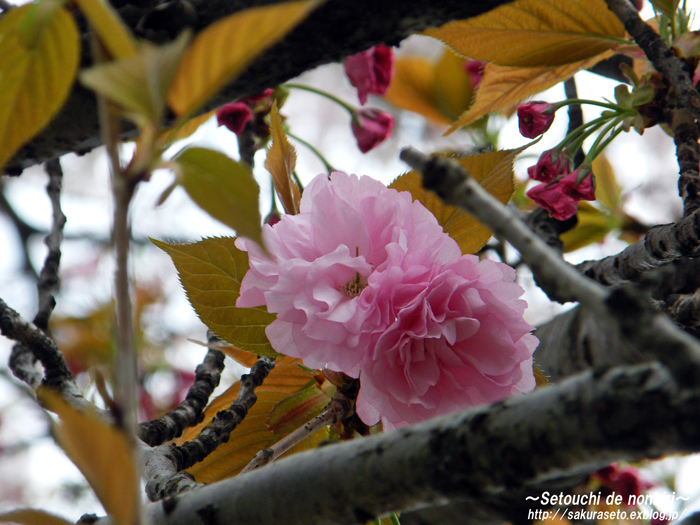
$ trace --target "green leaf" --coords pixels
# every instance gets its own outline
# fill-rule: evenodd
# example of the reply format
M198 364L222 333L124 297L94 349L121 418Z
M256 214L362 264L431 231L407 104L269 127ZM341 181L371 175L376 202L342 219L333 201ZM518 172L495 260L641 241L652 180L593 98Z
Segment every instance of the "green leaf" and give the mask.
M483 77L478 87L473 104L450 128L444 135L447 135L462 127L470 124L491 112L503 109L519 102L526 98L541 92L569 78L582 69L591 67L601 60L612 55L612 51L585 61L568 64L557 67L541 67L533 68L507 67L487 64L484 69Z
M628 42L624 39L625 31L623 25L608 8L604 0L516 0L479 16L467 20L451 22L439 28L426 30L424 34L437 38L464 56L504 66L527 67L558 66L588 59L611 49L614 45Z
M22 525L73 525L75 524L62 518L38 509L19 509L5 513L0 514L0 523L14 523Z
M23 5L3 14L0 21L0 77L3 86L0 92L0 168L2 168L18 149L36 135L48 124L63 105L71 89L79 61L79 34L73 18L65 9L55 7L55 3L49 2L47 10L41 17L36 12L36 4Z
M177 180L196 204L214 218L235 230L239 236L246 236L262 246L261 227L262 222L259 207L259 187L250 170L245 164L237 162L220 152L204 148L193 147L182 150L172 161L178 170Z
M445 232L457 242L463 254L475 253L487 242L491 235L491 231L467 213L455 207L444 204L438 196L422 187L422 176L416 172L410 172L397 178L389 187L401 191L408 191L430 211L434 214ZM513 193L513 159L528 146L516 149L491 152L455 159L467 169L472 177L477 181L491 194L504 204L508 202Z
M254 8L239 12L215 22L199 34L182 60L168 97L168 104L179 117L192 113L223 87L227 83L231 81L261 53L282 38L305 18L320 2L316 0L287 2L269 6Z
M268 429L275 434L280 435L285 435L290 433L303 425L321 413L330 401L330 397L314 383L309 387L280 401L272 410L267 421Z
M100 40L114 59L125 59L137 53L137 46L129 30L111 5L104 0L75 0L82 12L89 21L91 26L98 35Z
M235 302L239 296L240 284L249 267L247 253L237 249L234 245L235 238L225 237L205 239L196 243L180 245L173 245L154 240L152 242L171 256L189 300L201 320L220 337L240 349L259 355L274 357L280 356L272 348L265 334L265 327L275 320L275 316L267 312L265 307L247 308L235 308Z
M53 391L42 387L37 393L39 398L46 407L60 417L60 422L53 427L53 434L57 442L84 475L107 512L114 517L116 522L121 525L127 525L135 522L139 511L138 504L139 478L136 468L136 463L129 440L123 432L115 427L107 424L92 413L80 412L70 406Z
M189 31L185 31L173 42L160 46L145 42L135 55L116 61L98 65L80 73L80 79L83 84L122 106L127 110L129 118L141 127L149 123L157 124L160 120L166 105L166 95L190 37Z

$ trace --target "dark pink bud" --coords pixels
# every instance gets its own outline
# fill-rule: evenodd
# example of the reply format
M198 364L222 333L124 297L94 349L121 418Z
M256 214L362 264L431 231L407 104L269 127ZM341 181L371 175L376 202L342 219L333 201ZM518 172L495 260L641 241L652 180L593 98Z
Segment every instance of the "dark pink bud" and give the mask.
M219 109L216 114L219 127L220 126L225 126L231 131L238 135L242 132L248 122L252 120L253 114L249 106L243 102L238 102L226 104Z
M554 119L555 106L546 102L535 101L518 106L517 113L519 120L519 129L521 134L527 138L535 138L548 130Z
M595 180L589 166L583 165L576 170L559 181L564 193L576 201L584 200L591 201L595 200Z
M548 184L540 184L527 191L526 195L540 206L545 209L555 218L559 220L566 220L573 216L577 210L577 202L564 193L560 183L556 182Z
M373 109L361 109L356 114L352 122L352 131L356 138L360 151L366 153L380 144L385 140L390 137L394 124L394 120L392 115L384 111Z
M344 69L352 85L357 89L360 102L364 105L369 94L383 95L388 89L394 74L394 56L392 48L380 44L365 51L349 57L345 60Z
M530 179L545 182L550 182L557 177L568 173L569 169L569 161L568 157L557 150L550 150L543 153L538 160L536 165L529 167L527 171Z
M476 60L467 60L463 65L465 72L469 75L473 89L477 88L483 77L484 70L486 63L482 61Z
M269 224L267 225L273 226L279 222L280 222L281 218L281 214L275 209L268 214L264 220L264 224Z
M251 106L260 101L270 96L274 93L274 89L268 88L262 92L251 96L239 99L239 101Z

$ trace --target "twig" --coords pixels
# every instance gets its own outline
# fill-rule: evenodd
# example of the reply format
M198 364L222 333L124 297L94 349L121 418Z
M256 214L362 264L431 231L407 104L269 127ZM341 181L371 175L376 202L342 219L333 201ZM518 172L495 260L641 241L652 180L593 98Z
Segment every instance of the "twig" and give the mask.
M329 403L320 414L302 426L281 439L270 447L257 453L251 461L240 473L243 474L257 469L274 461L294 446L311 435L324 426L332 425L350 416L354 409L354 404L359 388L359 380L349 383L353 386L349 389L343 388L337 391Z
M401 151L400 158L415 170L423 173L423 183L426 188L435 192L446 202L464 209L488 227L497 235L501 235L516 248L544 286L556 293L573 297L597 316L602 323L619 332L624 340L666 365L678 380L686 384L696 384L700 379L700 342L677 328L668 317L653 310L646 299L633 289L616 289L609 291L593 281L583 276L572 266L564 261L540 239L535 235L508 209L473 180L462 166L453 160L441 157L430 158L408 147Z
M61 209L60 198L63 175L59 159L55 158L47 162L45 168L49 177L49 182L47 186L47 193L52 204L53 216L51 231L44 241L48 250L37 286L38 290L38 311L34 319L34 324L42 330L47 332L49 319L56 303L53 295L59 284L59 278L58 274L61 257L61 245L63 238L63 230L66 218Z
M12 222L20 238L23 248L22 253L24 270L37 280L38 276L29 256L29 243L31 236L40 232L39 230L25 222L16 212L8 200L4 192L4 185L0 182L0 211L4 211Z
M195 370L195 380L182 403L172 411L157 419L146 423L141 423L138 428L138 434L141 440L151 446L156 446L181 435L184 429L192 426L200 422L203 416L203 412L214 389L219 385L221 373L224 368L224 355L220 350L209 349L203 361ZM217 338L210 330L208 339L209 344L213 344Z
M699 170L700 150L698 143L698 132L694 121L700 118L700 94L695 88L683 62L674 53L659 34L643 21L638 12L627 0L606 0L609 8L623 24L628 32L642 49L657 71L663 75L669 87L666 106L671 110L670 124L674 134L680 170L679 190L684 202L684 217L690 214L700 207L700 174Z
M181 445L164 445L143 453L144 475L147 480L146 491L150 500L154 501L193 488L191 475L181 472L204 459L220 445L228 441L231 433L243 420L256 401L255 389L260 386L274 366L274 359L262 356L253 366L248 374L243 375L238 396L228 409L218 412L210 425L206 426L196 438Z
M569 123L567 133L567 135L583 125L583 114L581 104L569 104L567 111L568 111ZM571 77L564 82L565 95L569 99L578 99L577 89L574 77ZM581 145L574 154L574 163L576 167L582 164L585 158L585 155Z

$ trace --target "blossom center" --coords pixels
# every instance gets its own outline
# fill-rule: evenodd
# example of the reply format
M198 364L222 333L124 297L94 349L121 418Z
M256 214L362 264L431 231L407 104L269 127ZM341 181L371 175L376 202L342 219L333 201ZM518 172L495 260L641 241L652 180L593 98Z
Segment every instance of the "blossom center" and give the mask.
M367 283L362 281L360 274L356 272L356 276L353 280L349 281L344 285L339 286L339 290L347 296L353 298L359 296L367 285Z

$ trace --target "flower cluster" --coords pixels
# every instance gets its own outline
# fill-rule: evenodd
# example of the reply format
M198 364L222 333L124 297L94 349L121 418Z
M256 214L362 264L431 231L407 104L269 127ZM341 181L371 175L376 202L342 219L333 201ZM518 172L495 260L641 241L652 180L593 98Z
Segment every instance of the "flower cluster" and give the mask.
M237 307L264 306L277 317L265 331L276 351L302 360L307 367L332 369L361 379L356 413L370 426L381 418L386 429L415 423L425 419L531 390L535 384L532 368L532 353L538 343L523 315L527 303L519 299L524 290L514 282L515 271L504 264L462 254L455 241L445 234L433 215L407 192L399 193L370 178L335 172L330 179L320 174L304 189L299 215L285 215L274 227L264 226L263 237L272 259L251 241L239 237L235 246L249 253L250 268L242 282Z
M595 179L589 165L584 164L569 174L571 159L561 151L551 150L541 155L536 165L527 169L529 178L544 183L534 187L527 191L526 195L558 220L567 220L576 213L579 201L584 200L590 201L595 200Z

